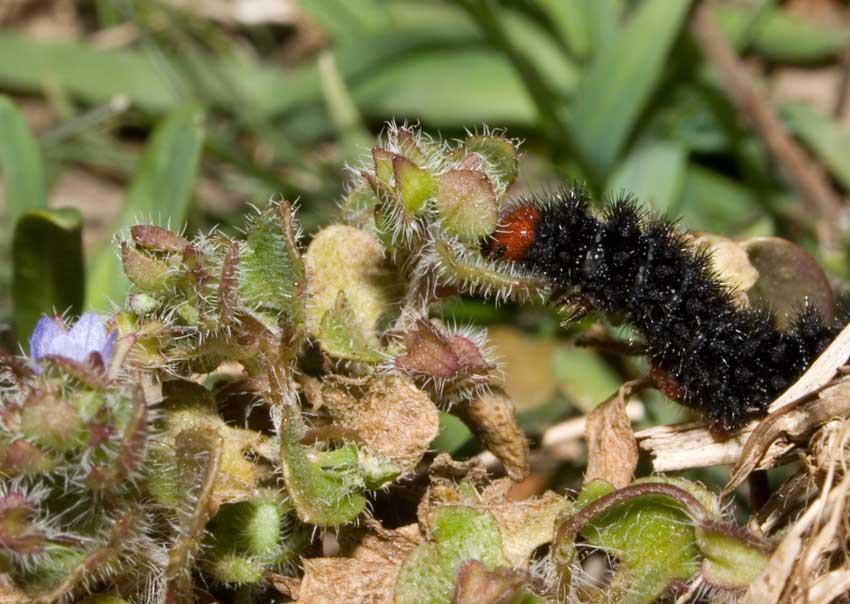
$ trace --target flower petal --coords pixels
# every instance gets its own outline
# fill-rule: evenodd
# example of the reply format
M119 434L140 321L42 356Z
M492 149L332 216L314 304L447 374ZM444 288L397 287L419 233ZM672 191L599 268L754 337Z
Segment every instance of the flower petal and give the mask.
M43 316L39 320L34 330L30 339L30 349L32 358L37 361L46 354L50 354L54 340L64 335L65 330L59 321L52 317Z
M100 348L99 352L105 367L108 369L113 353L116 342L118 338L118 331L113 329L107 336L104 345Z
M100 351L102 347L106 344L107 336L103 319L95 313L89 313L82 314L73 327L68 333L74 345L74 348L84 352L84 358L79 360L84 361L90 352L95 351ZM65 356L71 356L63 353L58 351L58 354Z

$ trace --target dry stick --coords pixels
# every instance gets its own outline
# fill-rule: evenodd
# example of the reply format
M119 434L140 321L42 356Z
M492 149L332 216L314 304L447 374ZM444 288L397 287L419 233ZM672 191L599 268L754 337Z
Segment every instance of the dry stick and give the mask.
M708 4L702 0L696 8L692 26L692 31L707 57L718 73L722 84L740 112L746 115L774 161L779 164L800 196L803 204L817 216L818 237L822 251L828 252L836 249L839 220L843 205L840 198L831 187L824 171L793 139L753 80L751 75L727 40L717 27Z
M840 121L844 118L847 110L847 106L848 94L850 94L850 49L846 49L842 54L840 62L840 78L832 112L833 117Z

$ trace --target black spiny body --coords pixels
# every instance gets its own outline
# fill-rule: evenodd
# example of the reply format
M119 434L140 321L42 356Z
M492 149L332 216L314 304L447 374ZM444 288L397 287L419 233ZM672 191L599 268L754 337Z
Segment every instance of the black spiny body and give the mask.
M742 308L734 302L732 293L712 272L708 252L695 248L669 220L644 214L628 197L611 203L601 218L591 214L585 195L579 190L567 191L544 203L526 203L515 207L503 220L503 227L488 245L492 254L512 261L549 279L556 287L573 290L594 309L623 316L637 328L645 340L653 370L667 381L666 392L686 405L702 412L715 432L727 433L739 428L749 416L763 414L771 401L803 373L836 333L811 306L803 309L790 329L780 331L772 314L764 309Z

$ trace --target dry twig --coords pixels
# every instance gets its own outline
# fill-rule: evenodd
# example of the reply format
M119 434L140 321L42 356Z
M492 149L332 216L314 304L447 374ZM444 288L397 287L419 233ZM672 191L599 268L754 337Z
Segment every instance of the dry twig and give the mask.
M779 164L799 194L802 202L817 217L818 235L822 249L827 252L836 249L839 220L843 207L842 201L832 188L822 167L816 162L795 142L762 93L728 41L716 26L709 3L700 2L695 11L692 30L708 59L718 72L722 84L737 107L749 120L773 160Z

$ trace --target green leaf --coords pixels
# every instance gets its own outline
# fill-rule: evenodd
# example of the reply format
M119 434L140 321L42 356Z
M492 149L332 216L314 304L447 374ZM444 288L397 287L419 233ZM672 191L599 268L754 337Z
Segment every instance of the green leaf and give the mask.
M160 223L180 226L185 222L200 157L203 138L202 112L195 105L184 105L176 107L154 131L135 172L119 220L118 228L152 218ZM129 281L122 271L121 265L110 245L106 247L93 260L87 286L86 308L108 308L108 300L122 302L129 286Z
M621 191L635 196L640 203L661 213L669 211L673 204L679 197L683 183L686 161L686 153L682 145L675 142L653 141L637 147L626 157L611 177L606 188L612 195L618 195Z
M694 532L688 513L681 504L664 497L650 495L635 498L595 517L581 532L587 543L600 548L617 557L619 564L617 572L628 581L628 595L624 601L634 604L648 604L656 599L671 582L677 579L686 580L699 569L699 553ZM585 486L576 503L585 506L610 492L610 486L602 481L594 481ZM696 483L687 484L683 479L666 479L658 476L657 481L668 482L689 491L701 489Z
M297 245L297 227L291 207L287 204L271 204L257 216L248 221L246 244L240 251L240 292L245 302L259 316L264 316L269 325L277 325L284 316L291 324L298 324L302 319L304 304L303 290L305 281L305 269Z
M337 449L326 451L317 451L300 444L303 423L297 407L287 407L280 432L280 465L284 478L288 495L298 517L302 522L322 527L340 526L353 521L366 507L365 482L358 464L358 452L352 445L345 445Z
M748 586L763 572L769 559L767 553L741 539L722 531L707 527L697 527L696 534L697 542L705 557L703 565L703 574L714 584L741 586Z
M451 170L439 176L435 205L442 221L441 227L448 233L470 243L474 243L479 239L493 232L497 226L498 214L497 201L491 182L483 172L468 170Z
M612 44L598 55L577 87L574 105L567 121L576 145L585 159L592 179L601 182L611 169L663 73L667 56L689 10L690 0L646 0L638 7Z
M0 172L5 183L5 195L9 225L14 225L21 216L27 212L47 207L47 194L44 168L39 148L28 126L12 101L4 96L0 96Z
M343 291L340 291L335 306L327 311L321 319L320 329L317 337L323 350L332 357L343 359L371 363L379 363L383 358L380 352L373 347L368 337L357 323L357 319Z
M491 513L478 511L467 506L446 506L436 510L430 532L431 542L422 544L413 550L401 567L395 590L395 601L399 604L448 604L452 601L458 570L465 560L480 560L490 571L506 562L502 548L502 539L497 522Z
M22 215L16 223L13 245L13 268L14 272L13 293L15 305L15 327L19 340L24 343L42 314L62 313L69 309L72 315L79 315L82 309L84 290L84 273L82 243L82 217L77 209L46 209L32 211Z
M505 192L513 185L518 175L518 157L515 143L503 136L495 135L473 135L463 140L463 149L467 152L472 152L480 154L486 159L489 166L485 166L488 175L498 191Z
M823 61L837 56L845 50L850 40L850 32L845 28L825 27L813 21L793 14L783 9L773 9L757 21L751 33L748 49L772 61L791 63L803 63ZM716 9L715 16L718 26L734 41L738 40L750 26L753 13L761 8L743 9L731 7L725 7Z
M805 105L789 105L782 107L781 112L791 130L823 163L829 171L841 184L846 190L850 190L850 135L844 126L833 119Z
M499 12L511 44L532 60L554 91L566 97L574 89L578 74L578 67L564 51L563 47L538 20L531 18L519 5L515 6L511 3L502 3ZM437 3L412 0L396 0L388 4L390 13L399 30L409 30L408 35L422 34L427 31L450 34L451 38L439 44L431 44L426 47L439 51L458 42L467 46L472 42L477 43L485 41L479 28L468 13L457 3ZM502 50L487 46L494 56L501 56ZM606 4L607 1L599 0L597 4ZM425 55L425 47L418 52ZM462 54L472 49L466 47Z
M406 157L396 156L392 160L392 165L398 196L407 215L420 215L428 203L435 195L437 190L437 182L434 176L426 170L418 167Z
M174 107L175 97L171 82L163 76L162 67L139 50L102 50L88 44L38 40L11 32L0 32L0 56L15 56L18 60L0 62L0 86L28 92L41 92L48 81L72 97L91 103L106 103L118 95L126 96L133 106L154 113L164 113ZM327 118L321 105L322 91L317 62L309 62L290 70L281 70L279 66L249 61L201 55L194 58L194 78L203 78L206 85L204 91L213 103L231 112L245 110L246 105L263 119L302 107L317 108L326 123ZM335 48L340 75L344 81L351 82L395 66L402 58L418 50L430 48L447 49L481 39L473 29L449 24L448 28L424 30L413 25L403 29L378 32ZM502 60L503 73L513 76L508 65ZM192 82L185 78L179 83L190 87ZM497 54L488 50L491 59Z

